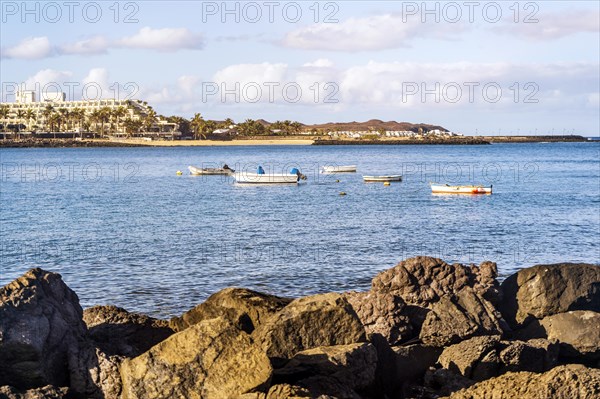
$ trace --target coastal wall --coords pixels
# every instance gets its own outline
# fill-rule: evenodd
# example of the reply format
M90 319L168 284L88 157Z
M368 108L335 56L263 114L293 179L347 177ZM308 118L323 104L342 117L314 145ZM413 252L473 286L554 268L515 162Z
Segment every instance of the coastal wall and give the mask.
M83 310L75 293L66 286L59 274L34 268L0 290L0 398L222 398L269 399L300 398L517 398L600 398L600 266L588 264L568 264L540 265L521 270L499 284L496 263L487 261L477 265L449 264L437 258L415 256L373 277L370 291L319 294L298 298L285 298L241 288L226 288L172 320L160 320L112 306L96 306Z

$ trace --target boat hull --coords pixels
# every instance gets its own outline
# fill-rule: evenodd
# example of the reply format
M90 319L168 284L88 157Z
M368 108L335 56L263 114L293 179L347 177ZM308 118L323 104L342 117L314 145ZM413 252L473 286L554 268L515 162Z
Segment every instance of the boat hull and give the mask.
M402 181L402 176L400 175L388 175L384 176L363 176L364 183L365 182L398 182Z
M298 184L298 175L294 174L261 174L240 172L233 175L236 183L245 184Z
M199 168L192 166L188 166L188 170L189 170L191 175L231 175L234 171L230 169L216 168Z
M356 172L358 166L354 165L338 166L334 166L328 165L330 166L323 166L322 169L321 173L327 174L328 173L351 173Z
M476 186L472 185L458 186L454 186L438 184L432 184L431 189L433 194L492 194L492 186L487 187L485 186Z

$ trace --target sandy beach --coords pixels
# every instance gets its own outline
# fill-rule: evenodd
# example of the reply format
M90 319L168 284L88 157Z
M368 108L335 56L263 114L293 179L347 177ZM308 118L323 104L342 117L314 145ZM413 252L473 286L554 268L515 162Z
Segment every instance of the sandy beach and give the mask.
M160 140L152 141L137 139L124 139L122 140L111 140L111 142L135 145L168 147L175 146L246 146L269 145L312 145L315 140L309 139L258 139L246 139L226 141L218 140L176 140L172 141L168 140Z

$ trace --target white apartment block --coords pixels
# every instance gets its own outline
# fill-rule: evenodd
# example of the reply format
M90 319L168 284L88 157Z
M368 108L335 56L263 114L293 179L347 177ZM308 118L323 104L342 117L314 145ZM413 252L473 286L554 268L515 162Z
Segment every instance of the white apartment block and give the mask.
M107 109L111 111L122 109L124 114L117 118L111 118L109 126L112 130L106 133L117 135L123 134L125 130L123 123L126 119L137 120L143 120L153 113L152 108L146 103L139 100L120 100L112 99L65 101L65 93L59 92L51 92L43 93L39 102L34 91L21 91L16 94L15 102L0 103L0 111L4 108L8 111L6 116L0 113L0 123L6 131L10 125L20 124L26 126L26 130L48 131L49 113L68 115L77 109L84 113L84 119L88 118L96 111ZM155 132L175 132L179 128L177 124L171 123L155 115L151 130ZM66 123L70 132L81 129L80 123L71 119L70 123Z

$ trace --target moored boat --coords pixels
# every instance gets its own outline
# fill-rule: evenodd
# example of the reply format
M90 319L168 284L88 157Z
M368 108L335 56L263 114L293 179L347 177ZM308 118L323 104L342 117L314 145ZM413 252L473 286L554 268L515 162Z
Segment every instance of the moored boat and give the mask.
M321 173L351 173L356 172L358 166L354 165L346 165L338 166L330 165L326 165L322 167Z
M251 184L297 184L300 178L295 174L281 174L273 173L263 174L244 172L238 172L233 174L236 183Z
M245 172L238 172L233 175L236 183L247 184L297 184L301 179L305 181L306 177L296 168L292 168L289 173L265 173L264 169L259 165L257 173Z
M190 165L188 169L191 175L230 175L236 172L232 169L225 165L221 168L200 168Z
M442 194L492 194L492 185L488 186L478 185L455 185L443 184L431 183L431 187L432 193L437 194L437 193Z
M400 175L383 175L375 176L363 175L363 181L366 182L398 182L402 181L402 176Z

